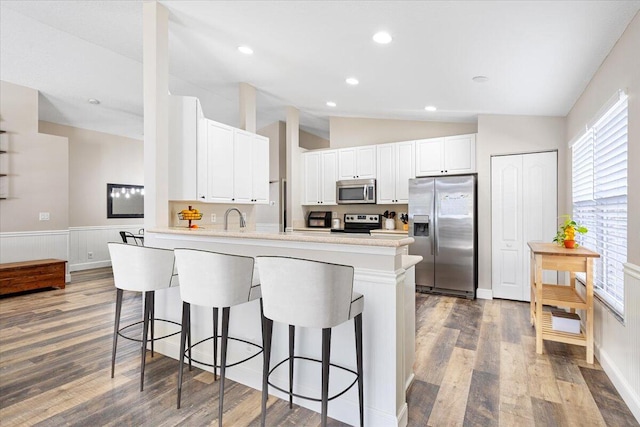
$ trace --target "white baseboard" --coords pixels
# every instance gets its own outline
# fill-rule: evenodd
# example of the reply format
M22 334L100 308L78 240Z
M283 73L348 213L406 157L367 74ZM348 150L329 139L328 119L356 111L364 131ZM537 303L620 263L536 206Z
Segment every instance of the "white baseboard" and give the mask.
M111 266L111 260L102 260L100 261L88 262L69 265L69 271L72 272L85 270L98 268L107 267Z
M490 289L478 288L476 291L476 297L479 299L492 300L493 298L492 290Z
M640 422L640 396L637 395L627 380L618 369L606 352L596 345L595 348L595 353L598 360L606 373L638 422Z

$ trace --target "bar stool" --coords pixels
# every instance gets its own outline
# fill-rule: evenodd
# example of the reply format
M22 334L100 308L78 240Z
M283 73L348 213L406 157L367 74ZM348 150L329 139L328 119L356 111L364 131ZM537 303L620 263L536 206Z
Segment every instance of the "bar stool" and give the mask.
M111 242L108 246L110 254L116 291L116 310L114 324L111 371L111 378L114 378L115 362L118 336L141 343L141 367L140 390L143 392L147 342L151 343L152 358L154 354L154 341L166 338L178 334L180 330L160 337L155 337L155 321L180 325L179 323L163 319L155 319L154 312L154 298L156 290L169 288L174 280L174 256L171 250ZM124 290L144 293L144 309L143 320L128 325L120 329L121 308ZM142 339L125 335L125 331L141 322L143 326ZM148 339L149 325L151 330L151 337Z
M353 291L353 267L294 258L271 256L258 256L257 261L261 283L263 303L263 372L261 425L266 426L266 406L269 385L288 395L291 408L293 396L310 400L321 402L321 425L326 427L328 402L340 396L358 382L360 426L364 426L363 387L362 331L362 314L364 306L364 296ZM334 364L330 363L331 329L354 318L357 372ZM294 359L302 359L322 363L322 388L320 399L293 393L293 375ZM322 360L313 359L294 355L295 326L322 329ZM274 321L289 324L289 357L278 363L270 371L270 360L273 325ZM330 366L352 373L357 377L347 388L331 397L328 396ZM289 361L289 390L285 390L269 382L269 377L279 366Z
M260 286L254 279L254 259L250 257L232 255L193 249L174 249L180 281L180 292L183 303L182 316L182 330L180 346L180 358L178 378L177 409L180 409L184 359L186 353L191 370L191 361L214 368L214 377L220 367L220 380L218 425L222 426L225 368L238 365L255 357L263 351L261 346L242 339L228 336L229 327L230 307L261 298ZM191 304L213 308L213 336L191 344L191 321L190 308ZM228 340L239 341L253 346L261 350L235 363L227 364L227 350ZM214 351L213 364L206 363L193 359L190 352L196 346L213 339ZM218 308L222 308L221 360L219 366L217 362L218 318ZM185 350L185 340L189 341Z

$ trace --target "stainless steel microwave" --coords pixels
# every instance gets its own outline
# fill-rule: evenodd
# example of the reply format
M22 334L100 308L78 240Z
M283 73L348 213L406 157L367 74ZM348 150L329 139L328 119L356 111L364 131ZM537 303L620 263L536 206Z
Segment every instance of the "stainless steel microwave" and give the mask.
M336 196L338 204L376 204L376 179L355 179L353 180L345 180L337 181L336 186Z

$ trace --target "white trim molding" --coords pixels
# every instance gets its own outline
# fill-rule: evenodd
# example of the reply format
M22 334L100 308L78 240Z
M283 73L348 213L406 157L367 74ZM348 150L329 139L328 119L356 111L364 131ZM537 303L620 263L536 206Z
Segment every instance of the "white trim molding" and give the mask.
M476 293L476 297L479 299L492 300L493 296L492 289L478 288L477 287Z
M624 280L625 298L624 323L620 322L618 318L603 304L597 298L594 306L594 328L595 354L606 373L635 417L640 423L640 365L637 361L640 357L640 266L628 263L624 267Z

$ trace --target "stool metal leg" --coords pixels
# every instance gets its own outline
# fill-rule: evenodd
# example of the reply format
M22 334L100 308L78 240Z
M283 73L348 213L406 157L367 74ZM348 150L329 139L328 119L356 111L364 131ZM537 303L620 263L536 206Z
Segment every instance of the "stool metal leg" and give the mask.
M114 324L113 344L112 351L111 376L111 378L114 378L115 363L117 344L118 335L120 319L121 315L121 310L123 295L123 289L117 289L116 296L116 308Z
M152 300L150 292L144 292L144 305L143 328L142 338L141 353L141 372L140 387L140 391L143 391L144 383L144 375L146 358L147 336L149 329L150 306Z
M329 382L330 344L331 346L331 328L324 328L322 331L322 385L321 408L321 427L327 427L328 396Z
M228 340L229 320L230 308L225 306L222 310L222 329L221 352L220 377L219 406L219 421L218 425L222 426L223 407L224 389L225 376L226 364L227 348Z
M181 333L179 353L179 366L178 379L177 402L177 409L180 409L181 399L181 394L183 375L183 369L185 350L185 344L187 333L191 334L190 333L188 324L189 320L190 304L186 302L183 302L182 313L182 320Z
M191 330L191 321L190 308L190 304L188 304L189 306L189 310L187 310L187 317L186 321L188 334L187 336L188 344L188 357L189 371L192 371L192 351Z
M218 308L214 307L213 310L213 354L214 360L213 358L214 381L216 381L217 375L217 346L218 340L217 342L218 336Z
M364 419L363 380L363 356L362 333L362 314L359 314L354 318L355 332L356 356L357 360L358 386L359 400L359 404L360 426L364 427Z
M262 315L263 329L263 371L262 392L261 415L261 427L265 427L266 423L266 407L268 395L268 377L270 366L271 345L272 339L273 321L263 316Z
M151 305L150 309L150 313L151 341L151 355L153 358L154 354L154 335L155 337L154 330L154 326L155 322L154 321L155 317L154 313L155 301L155 291L150 291Z
M289 325L289 408L292 409L293 391L294 362L294 353L295 331L295 325Z

